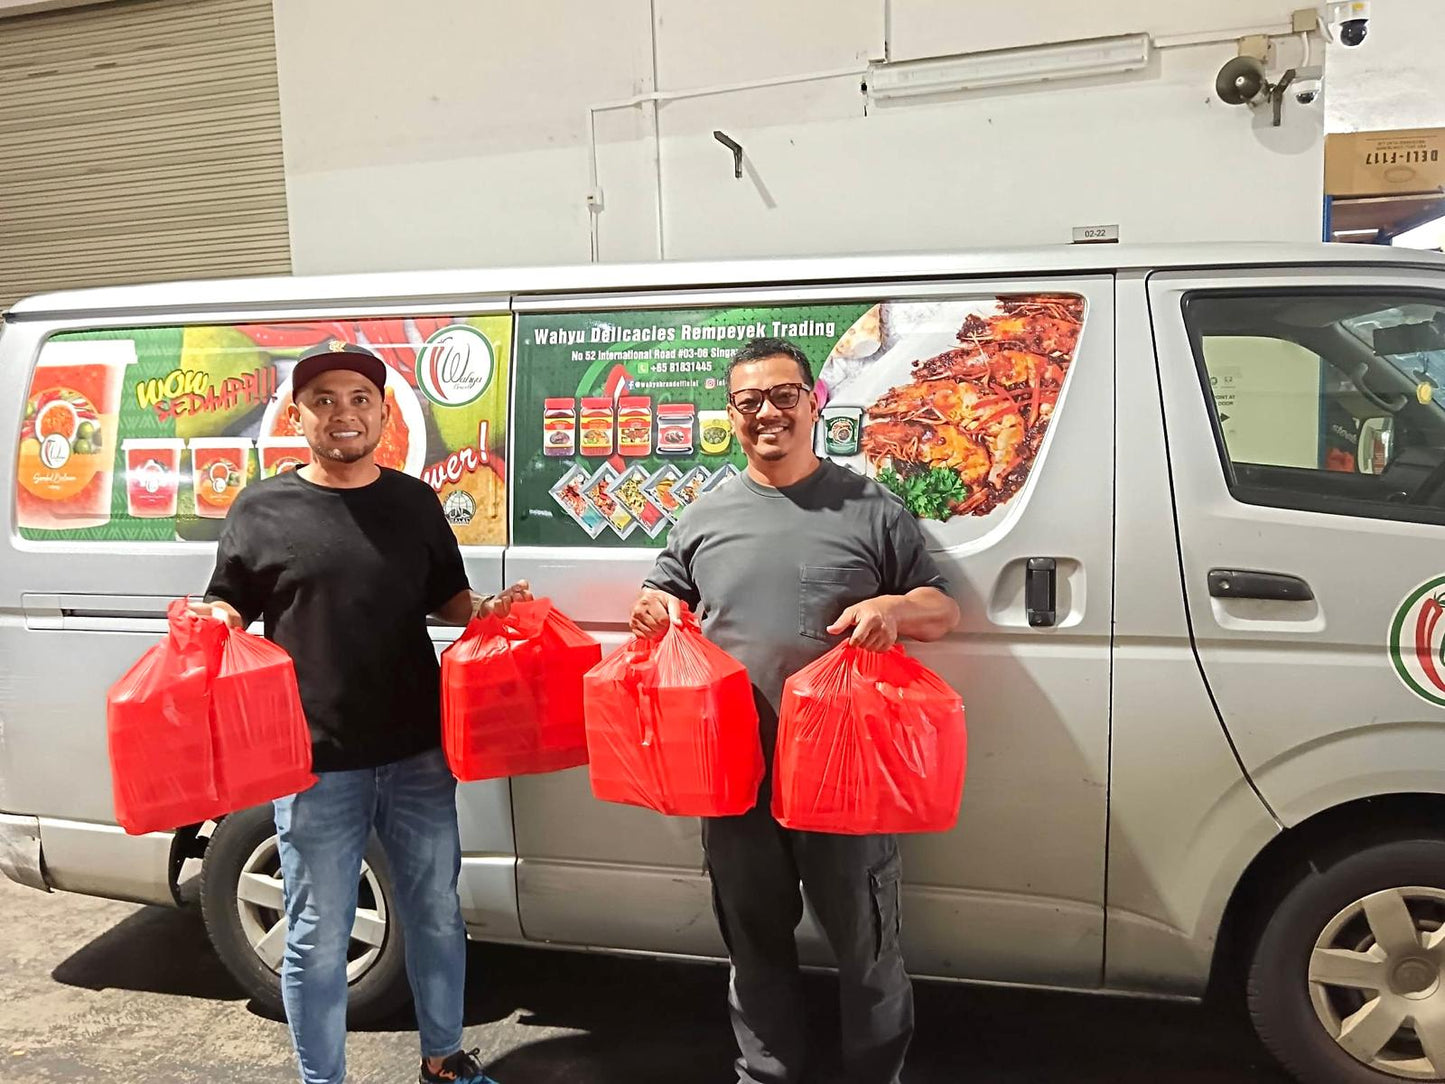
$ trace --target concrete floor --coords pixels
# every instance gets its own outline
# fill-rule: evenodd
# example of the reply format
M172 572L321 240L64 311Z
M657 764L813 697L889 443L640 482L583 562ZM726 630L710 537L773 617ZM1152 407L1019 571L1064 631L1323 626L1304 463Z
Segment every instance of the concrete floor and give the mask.
M7 1084L105 1081L109 1084L291 1084L296 1080L285 1025L257 1014L212 955L198 914L31 891L0 880L0 1080ZM472 946L467 1006L468 1044L479 1048L501 1084L728 1084L732 1049L724 1008L725 973L721 968L494 946ZM928 984L918 987L918 1035L905 1079L910 1084L1067 1082L1073 1084L1283 1084L1287 1078L1271 1064L1243 1021L1187 1005ZM415 1025L406 1017L350 1039L350 1080L358 1084L404 1084L415 1079ZM813 976L808 988L821 1048L837 1041L829 977Z

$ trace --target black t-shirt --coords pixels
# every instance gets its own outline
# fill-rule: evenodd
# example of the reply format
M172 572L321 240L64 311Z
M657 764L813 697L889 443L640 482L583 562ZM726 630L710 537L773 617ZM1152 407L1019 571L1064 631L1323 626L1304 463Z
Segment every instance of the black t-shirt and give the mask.
M384 469L376 482L356 490L317 486L291 471L245 488L228 515L206 599L231 603L248 623L262 617L266 635L294 659L301 698L312 736L314 770L331 771L376 767L435 748L440 740L440 671L425 619L468 585L458 545L431 487L402 473Z

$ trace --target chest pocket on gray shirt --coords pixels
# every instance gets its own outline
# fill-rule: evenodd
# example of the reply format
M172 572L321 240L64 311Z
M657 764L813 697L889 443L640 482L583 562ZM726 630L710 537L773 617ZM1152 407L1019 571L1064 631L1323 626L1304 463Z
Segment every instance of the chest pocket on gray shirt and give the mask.
M879 581L876 573L869 568L804 565L799 570L799 635L831 643L834 638L826 630L848 606L875 596L879 593Z

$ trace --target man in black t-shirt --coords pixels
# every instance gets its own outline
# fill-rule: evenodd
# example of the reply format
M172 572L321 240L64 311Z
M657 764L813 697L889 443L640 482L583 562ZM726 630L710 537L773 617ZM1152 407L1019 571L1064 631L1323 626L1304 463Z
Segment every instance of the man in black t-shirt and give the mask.
M227 517L205 602L195 606L238 627L263 619L265 635L291 654L312 739L316 785L274 803L288 924L281 976L283 997L304 1084L340 1084L345 1078L347 967L363 853L374 827L390 864L423 1049L418 1081L494 1084L462 1044L465 931L457 894L460 854L454 780L440 749L440 670L426 626L428 614L461 625L480 612L505 616L513 601L531 597L524 582L485 598L470 592L458 544L429 485L376 464L373 457L388 417L384 362L362 347L335 341L304 353L293 371L291 418L300 424L313 453L310 465L245 488Z

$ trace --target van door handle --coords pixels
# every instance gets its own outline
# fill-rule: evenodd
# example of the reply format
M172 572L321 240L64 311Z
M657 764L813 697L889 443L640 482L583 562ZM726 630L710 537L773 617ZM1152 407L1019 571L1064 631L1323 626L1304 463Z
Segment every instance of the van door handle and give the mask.
M1053 627L1056 623L1056 559L1049 557L1035 557L1027 559L1025 582L1025 606L1028 623L1032 627Z
M1312 590L1306 581L1293 575L1233 569L1211 569L1208 574L1209 594L1215 598L1242 598L1275 601L1312 601L1314 597Z

